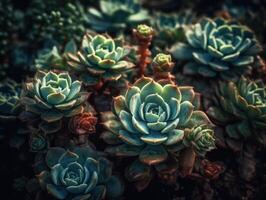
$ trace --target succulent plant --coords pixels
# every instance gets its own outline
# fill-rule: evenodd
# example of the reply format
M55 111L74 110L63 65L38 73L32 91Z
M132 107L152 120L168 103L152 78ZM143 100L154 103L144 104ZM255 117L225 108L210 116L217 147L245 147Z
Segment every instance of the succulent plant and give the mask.
M39 115L42 119L48 122L53 122L61 119L64 117L70 117L82 113L84 109L84 104L88 97L88 93L84 92L81 92L81 81L73 81L69 74L64 72L57 74L51 71L47 72L43 72L39 71L36 75L33 82L26 83L24 95L22 98L22 102L25 106L25 110L32 113Z
M69 53L74 53L78 50L77 49L75 42L72 40L70 40L65 46L64 51L62 52L60 52L59 48L56 46L55 46L51 49L44 49L40 51L36 59L35 60L35 67L39 70L54 70L52 69L66 70L67 72L66 54Z
M88 147L79 148L77 147L72 150L66 150L62 148L56 147L50 149L47 153L46 158L46 162L48 169L43 171L37 175L41 187L57 199L75 200L84 199L99 200L109 198L116 198L121 195L123 191L123 187L118 178L112 175L112 165L107 159L100 157L98 153Z
M107 143L114 144L118 144L118 146L112 146L107 148L107 152L119 156L137 156L142 163L149 165L156 165L166 160L168 156L168 151L173 152L178 151L184 137L184 129L193 127L202 124L211 124L208 118L203 112L198 110L199 102L199 96L194 92L192 87L179 87L173 84L162 85L147 77L143 77L136 81L133 85L129 87L125 95L121 95L113 99L113 113L104 113L103 116L104 125L109 132L105 132L102 137Z
M14 81L10 79L7 79L2 82L0 82L0 139L5 137L8 133L7 128L8 124L6 123L14 121L17 117L19 113L20 109L19 101L21 92L20 86Z
M148 20L149 19L148 12L142 8L137 0L99 0L99 10L92 8L89 9L90 27L93 30L99 32L110 32L115 33L130 29L131 28L138 24Z
M29 141L30 149L33 152L45 152L49 147L49 142L48 138L46 138L45 134L40 130L35 130L31 133Z
M185 30L185 34L187 43L178 43L172 47L170 51L176 59L188 60L188 63L184 66L183 71L186 74L199 74L205 77L218 77L231 80L251 70L254 63L261 49L260 45L256 39L253 32L246 27L233 21L227 21L221 18L218 18L214 20L208 18L204 18L196 24Z
M54 7L44 7L40 6L36 8L33 3L33 10L31 9L29 14L28 14L32 22L31 26L33 30L29 34L29 38L33 40L42 42L43 40L48 38L55 39L59 42L63 43L73 39L78 42L86 31L86 26L88 23L88 19L83 7L78 1L74 2L64 2L61 6L60 3L56 3L52 2L51 5L56 4L60 5L54 5Z
M81 49L76 55L69 53L68 56L68 64L72 69L80 74L80 77L85 84L90 85L94 85L98 83L100 79L107 80L117 80L124 75L127 71L132 70L133 64L127 61L126 61L125 57L128 53L126 49L124 49L118 40L114 40L108 36L100 35L96 35L86 34L83 39Z
M225 126L225 131L229 137L236 139L252 137L260 140L265 142L265 136L262 130L264 130L266 126L265 115L266 117L266 88L262 81L252 81L246 78L242 77L237 83L231 82L221 82L218 87L217 85L215 98L213 100L213 104L207 111L208 115L218 124Z
M69 126L69 130L73 133L77 135L91 134L96 132L97 117L94 116L93 113L86 113L88 112L75 116L70 119Z
M18 115L19 107L19 101L21 92L20 85L14 81L10 79L7 79L0 83L0 119L4 120L5 119L13 118Z
M140 39L144 40L148 39L154 35L154 31L153 28L145 24L140 24L140 26L139 24L135 30L134 28L135 35Z
M186 10L188 11L178 13L176 14L166 14L160 13L156 15L155 15L154 19L152 23L155 28L157 35L156 33L155 41L156 45L162 46L171 46L175 43L179 41L180 42L184 37L184 31L183 29L189 25L191 25L194 19L194 16L190 10Z
M173 64L171 55L170 54L166 54L161 53L157 54L153 60L153 65L156 69L156 71L165 72L170 72L172 69L174 64Z
M192 147L195 152L199 155L203 156L207 153L206 152L210 151L215 148L215 142L214 135L214 131L208 127L207 128L205 124L198 126L195 127L186 134L183 141L184 145L188 147Z

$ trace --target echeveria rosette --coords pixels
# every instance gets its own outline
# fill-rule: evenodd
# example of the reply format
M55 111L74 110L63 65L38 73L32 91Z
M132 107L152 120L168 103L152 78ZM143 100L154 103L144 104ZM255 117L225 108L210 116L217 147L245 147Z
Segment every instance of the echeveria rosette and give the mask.
M19 101L21 93L21 88L19 84L14 81L10 79L7 79L0 83L0 119L2 120L15 118L19 113Z
M53 69L68 71L68 69L66 61L66 54L71 53L76 53L77 49L76 45L74 41L75 40L70 40L65 46L64 51L60 53L60 49L56 46L55 46L51 49L44 49L39 52L38 55L34 61L35 63L35 67L39 70L55 70Z
M162 46L162 47L166 45L170 46L179 41L183 39L184 37L183 29L189 25L191 25L194 18L194 16L191 12L191 11L187 10L187 11L176 14L166 14L160 13L156 15L155 15L154 19L152 23L157 33L154 41L156 45Z
M99 10L92 8L89 9L90 28L95 31L100 32L108 32L117 33L131 28L138 24L142 23L148 20L149 18L148 12L141 7L140 3L136 0L99 0Z
M214 135L214 131L209 127L204 124L202 125L197 126L190 130L186 133L184 138L183 143L186 147L192 147L193 149L198 155L203 156L209 151L210 151L215 148L215 142Z
M39 115L44 120L48 122L54 122L63 118L64 117L70 117L79 114L83 112L85 103L88 97L88 93L84 92L81 92L81 81L73 81L68 73L64 72L57 74L51 71L47 72L43 72L39 71L36 75L33 82L30 82L25 85L25 94L22 99L22 102L25 106L25 110L32 113Z
M105 126L109 132L105 132L102 137L106 142L113 145L117 144L118 146L107 147L106 151L117 156L137 156L142 163L149 165L155 165L161 163L166 160L168 156L168 152L175 152L179 150L183 140L185 128L191 128L195 125L200 123L205 124L211 123L208 118L203 112L198 110L199 104L199 96L194 92L192 87L179 87L173 84L162 85L148 77L144 77L139 79L131 86L127 90L126 94L114 98L113 103L113 113L104 113L102 116Z
M50 148L46 155L46 162L48 169L41 172L37 177L42 188L57 199L66 200L96 200L117 198L123 193L123 186L117 177L112 175L112 164L108 160L101 156L89 147L83 147L81 148L77 147L72 150L66 150L62 148L56 147L54 148Z
M86 34L83 39L80 51L75 54L68 53L68 64L73 70L78 72L83 82L87 85L93 85L98 83L100 79L109 80L117 80L121 77L127 72L132 69L134 65L126 60L126 56L128 53L128 51L122 47L121 40L115 40L108 36L99 34L95 35L90 34Z
M228 80L234 79L251 70L257 58L258 54L261 50L261 46L256 39L254 33L248 28L233 21L227 21L221 18L218 18L214 20L208 18L204 18L194 25L185 29L185 34L187 43L178 43L172 47L170 51L176 59L188 60L188 63L183 67L183 72L187 74L199 74L205 77L219 77Z
M216 94L213 100L213 104L207 111L208 115L218 124L225 126L225 130L229 137L236 139L247 138L256 138L263 142L265 139L265 134L262 133L266 126L266 88L264 84L261 80L256 81L252 81L243 77L236 83L232 82L220 82L219 86L216 89Z

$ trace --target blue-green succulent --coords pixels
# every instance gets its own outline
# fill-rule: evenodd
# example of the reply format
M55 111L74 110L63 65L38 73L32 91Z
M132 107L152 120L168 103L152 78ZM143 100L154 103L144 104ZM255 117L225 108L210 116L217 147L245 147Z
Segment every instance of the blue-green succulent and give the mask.
M89 9L90 28L95 31L100 32L110 32L115 33L120 32L133 27L138 24L147 21L149 18L148 12L142 8L138 0L99 0L99 10L92 8Z
M160 13L156 15L155 16L152 22L153 25L156 31L156 35L155 40L156 45L165 46L170 46L179 41L183 40L184 36L184 31L183 29L189 25L191 25L194 18L194 15L188 9L188 11L175 14L166 14Z
M266 88L264 84L261 80L253 81L248 79L242 76L237 83L231 82L220 82L215 91L215 95L212 100L213 101L211 105L207 111L208 115L213 119L213 121L222 126L225 127L225 133L231 138L239 140L240 139L256 139L262 143L266 144L266 136L263 131L266 126Z
M112 175L112 164L98 153L88 147L83 147L81 148L77 147L72 150L66 150L62 148L57 147L53 148L50 148L46 155L46 162L48 169L42 171L37 177L42 188L57 199L66 200L90 200L113 199L119 197L123 191L123 186L117 177Z
M83 82L88 85L93 85L98 83L100 79L107 80L117 80L134 67L134 65L126 60L126 56L128 52L122 45L120 40L114 40L108 36L102 35L98 35L86 34L83 39L80 51L75 54L71 53L68 54L68 59L67 63L73 70L80 74L80 77Z
M179 87L173 84L162 85L148 77L144 77L139 79L131 86L127 89L126 94L114 98L113 103L113 113L103 113L103 124L109 132L104 132L103 137L107 143L118 145L106 148L106 151L117 156L137 156L140 161L148 165L155 165L164 162L168 156L168 152L176 152L180 150L184 136L184 130L202 124L210 125L211 123L205 113L199 110L199 95L193 91L193 87Z
M7 79L2 82L0 82L0 117L1 119L5 119L12 118L18 115L19 107L19 102L21 91L21 86L17 83L14 81L10 79Z
M184 74L199 74L205 77L219 77L223 79L234 79L245 73L250 71L256 61L258 54L261 50L261 47L254 34L250 29L234 21L227 21L221 18L218 18L214 20L207 18L203 18L199 22L185 30L185 34L187 43L178 43L172 47L170 51L176 59L187 60L188 62L183 69Z
M61 119L64 117L70 117L82 113L84 109L84 105L88 97L88 93L84 92L81 92L81 81L72 81L72 79L68 73L64 72L57 74L51 71L47 72L43 72L39 71L36 75L33 82L30 82L25 85L25 89L24 94L21 101L25 106L25 110L32 113L39 115L42 119L48 122L53 122Z

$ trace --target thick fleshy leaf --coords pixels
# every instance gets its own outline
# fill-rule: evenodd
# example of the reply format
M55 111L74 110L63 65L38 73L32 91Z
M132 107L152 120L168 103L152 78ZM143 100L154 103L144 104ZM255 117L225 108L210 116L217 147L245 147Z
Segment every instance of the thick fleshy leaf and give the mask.
M152 94L156 94L161 95L161 94L163 90L162 86L158 83L154 81L152 81L146 85L142 88L140 93L141 97L141 100L144 101L147 96Z
M102 157L98 159L99 163L99 176L98 174L99 179L99 183L105 183L111 178L112 172L112 166L111 162L106 159Z
M87 184L79 184L81 185L74 186L70 186L66 187L66 189L69 193L78 194L83 193L87 187Z
M164 148L163 146L159 145L147 145L142 151L139 156L139 160L144 163L150 165L154 165L162 162L166 160L168 155L168 154Z
M151 175L151 167L148 165L143 163L136 159L126 170L125 175L128 181L132 182L140 181L144 179L149 179L149 178Z
M119 115L121 111L126 109L125 97L124 99L124 97L120 95L121 96L115 97L114 96L113 103L113 108L117 116L119 116Z
M139 155L139 154L143 148L143 146L136 146L125 144L124 144L117 146L113 147L109 147L105 149L105 153L106 152L112 155L119 156L127 156L125 157L131 156L135 156Z
M119 136L118 137L125 142L131 145L140 146L144 144L140 139L138 134L134 133L131 133L124 130L120 130L119 132Z
M47 184L47 189L48 193L49 193L55 197L55 198L60 199L65 199L68 194L68 193L65 189L65 188L57 186L51 184Z
M184 135L184 131L183 130L179 130L175 129L173 130L169 132L168 132L167 136L168 134L168 139L166 140L164 144L167 145L172 145L177 143L183 139Z
M119 115L119 118L121 122L126 130L132 133L136 133L138 131L135 128L132 123L132 115L129 113L123 110L122 110Z
M49 104L56 105L62 103L66 98L66 96L61 93L52 93L51 95L50 93L47 97L47 101Z
M179 116L179 124L181 125L185 125L189 120L193 112L194 107L189 101L185 101L181 103L180 106L180 112L178 118Z
M112 176L108 181L106 184L107 194L107 196L112 198L116 198L122 195L122 194L124 190L124 186L118 178L114 176Z
M133 115L132 120L132 122L135 128L142 133L147 134L149 134L149 130L145 122L144 122L140 120L137 120Z
M70 163L77 161L78 157L78 155L68 150L60 157L60 158L58 162L60 163L63 168L64 168Z
M57 164L53 166L51 170L51 177L53 181L53 182L55 185L59 185L60 176L62 171L63 171L64 168L59 164Z
M172 98L174 98L178 100L179 102L181 99L181 93L179 89L176 85L172 85L168 84L164 86L163 89L162 95L161 95L166 102L169 103Z
M52 147L54 148L50 148L47 153L46 158L46 164L49 165L47 166L51 168L55 165L59 163L59 160L61 156L65 153L65 149L58 147Z
M141 136L141 140L148 144L155 145L156 145L160 144L164 142L168 139L167 136L168 135L165 135L158 133L157 134L153 133L152 134L148 134L148 135Z
M48 122L54 122L59 120L63 118L63 114L59 112L55 111L47 111L43 113L42 112L41 117L42 119Z

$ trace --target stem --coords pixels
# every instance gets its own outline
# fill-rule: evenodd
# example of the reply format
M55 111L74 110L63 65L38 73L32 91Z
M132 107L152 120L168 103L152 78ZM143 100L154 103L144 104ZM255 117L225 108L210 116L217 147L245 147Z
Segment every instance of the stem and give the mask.
M139 44L138 53L140 57L139 58L139 64L138 62L139 70L139 74L140 76L144 75L146 68L150 61L149 62L149 57L151 54L150 50L149 52L150 41L146 41L148 42L143 42Z
M181 151L180 156L180 167L181 171L180 172L181 176L185 177L191 174L194 166L196 155L193 149L193 148L189 147L191 148L186 148Z

